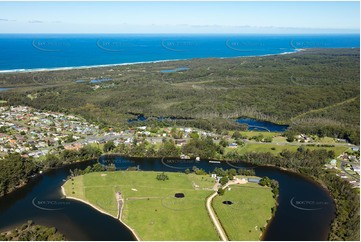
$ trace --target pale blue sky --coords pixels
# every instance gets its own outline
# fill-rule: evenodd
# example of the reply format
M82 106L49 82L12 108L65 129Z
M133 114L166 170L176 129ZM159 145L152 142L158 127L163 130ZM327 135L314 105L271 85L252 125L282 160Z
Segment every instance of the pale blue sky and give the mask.
M359 2L0 2L0 33L350 33L359 33L360 23L360 10Z

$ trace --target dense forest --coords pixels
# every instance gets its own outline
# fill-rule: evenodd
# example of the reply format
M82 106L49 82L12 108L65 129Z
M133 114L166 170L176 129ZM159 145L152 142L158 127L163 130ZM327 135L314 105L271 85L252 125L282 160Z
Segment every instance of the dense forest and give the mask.
M56 168L66 164L68 164L79 161L83 161L93 159L97 157L102 154L101 150L89 145L85 146L78 151L65 150L58 155L49 154L45 157L44 161L37 161L31 158L24 158L19 154L10 154L0 160L0 197L27 183L29 179L39 173L39 171L45 171L49 169Z
M0 197L20 186L25 185L31 175L35 174L38 169L35 163L30 160L24 158L19 154L11 154L5 158L0 160Z
M28 105L41 109L75 113L100 124L124 128L128 126L127 120L133 118L139 114L143 114L147 117L172 117L202 120L217 119L228 119L240 117L248 117L285 124L290 124L290 128L301 132L318 133L347 139L354 143L359 143L359 116L360 112L359 99L359 67L359 49L309 49L298 53L261 57L251 57L220 59L200 59L100 68L24 73L0 73L0 87L14 87L6 92L0 92L0 99L12 104ZM159 71L186 66L189 70L163 74ZM104 82L90 83L92 79L105 80Z
M32 221L28 221L28 222L22 225L18 228L16 228L10 231L3 233L0 234L0 240L3 241L61 241L65 240L64 236L55 229L57 228L52 227L50 228L39 225L35 225Z

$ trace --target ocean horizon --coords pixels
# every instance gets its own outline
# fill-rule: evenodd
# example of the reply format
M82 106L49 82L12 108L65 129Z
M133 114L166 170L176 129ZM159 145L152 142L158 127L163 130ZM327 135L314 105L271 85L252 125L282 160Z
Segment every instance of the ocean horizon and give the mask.
M75 69L147 63L183 60L198 58L227 58L274 55L293 53L302 49L315 48L360 48L359 34L286 35L254 34L231 35L219 34L104 34L0 34L0 73L9 72L22 72Z

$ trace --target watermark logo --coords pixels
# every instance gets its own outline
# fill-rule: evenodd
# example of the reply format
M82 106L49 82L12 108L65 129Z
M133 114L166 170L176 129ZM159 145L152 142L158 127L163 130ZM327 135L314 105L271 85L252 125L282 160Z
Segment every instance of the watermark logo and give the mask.
M102 165L106 167L110 165L114 165L117 170L119 169L123 169L131 167L134 163L133 161L121 157L109 155L105 155L100 157L99 156L98 162Z
M134 43L129 41L121 40L106 40L100 39L96 42L96 46L102 50L110 52L121 52L131 48L137 47L138 46Z
M70 43L66 41L52 40L33 40L32 42L32 46L36 49L40 51L47 52L58 52L70 47Z
M169 78L165 79L166 78L164 77L169 75L169 73L161 73L161 81L166 84L172 84L174 80L173 78Z
M290 42L290 46L294 49L312 48L323 48L327 47L325 42L321 41L317 41L301 40L291 40Z
M290 200L290 205L299 210L308 211L313 211L322 210L325 206L329 205L329 203L324 201L308 200L299 200L294 197Z
M179 52L183 52L188 51L195 48L195 47L199 46L199 44L193 41L189 40L164 40L161 42L161 46L165 49L170 51Z
M314 77L296 77L293 75L291 75L290 80L291 84L297 85L300 86L308 86L321 85L327 83L331 81L330 79ZM341 80L340 81L341 83Z
M199 163L198 161L191 159L168 159L162 158L161 161L162 164L167 167L173 169L181 170L190 169L194 166Z
M55 211L64 209L67 206L71 204L69 201L60 199L51 200L45 199L39 199L36 197L34 197L32 201L33 206L39 209L47 211Z
M32 77L32 81L36 84L42 86L46 85L47 79L42 76L38 75L37 77L37 75L33 75Z
M254 41L236 40L230 40L230 39L226 41L225 44L229 49L241 52L250 52L256 50L258 50L265 47L265 44L262 42L258 41Z

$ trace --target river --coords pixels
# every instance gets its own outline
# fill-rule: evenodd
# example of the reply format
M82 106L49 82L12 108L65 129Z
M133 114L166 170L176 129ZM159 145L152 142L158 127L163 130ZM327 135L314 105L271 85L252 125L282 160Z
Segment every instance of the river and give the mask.
M38 224L55 227L70 240L134 240L133 236L126 227L117 220L101 213L89 206L78 201L63 199L60 187L69 174L69 169L84 168L96 161L88 161L49 171L31 180L27 185L0 199L0 231L2 232L24 223L28 220L32 220ZM279 205L275 216L270 224L264 237L265 240L326 240L329 229L329 225L333 218L335 210L332 199L326 190L312 181L302 176L270 167L254 167L257 176L266 176L279 181L280 188ZM200 161L173 159L144 159L113 157L103 158L99 160L102 162L106 159L112 159L118 169L125 169L131 166L139 166L140 170L151 171L182 171L195 165L208 171L212 171L216 167L221 167L225 169L243 167L250 167L245 163L210 163L204 159Z

